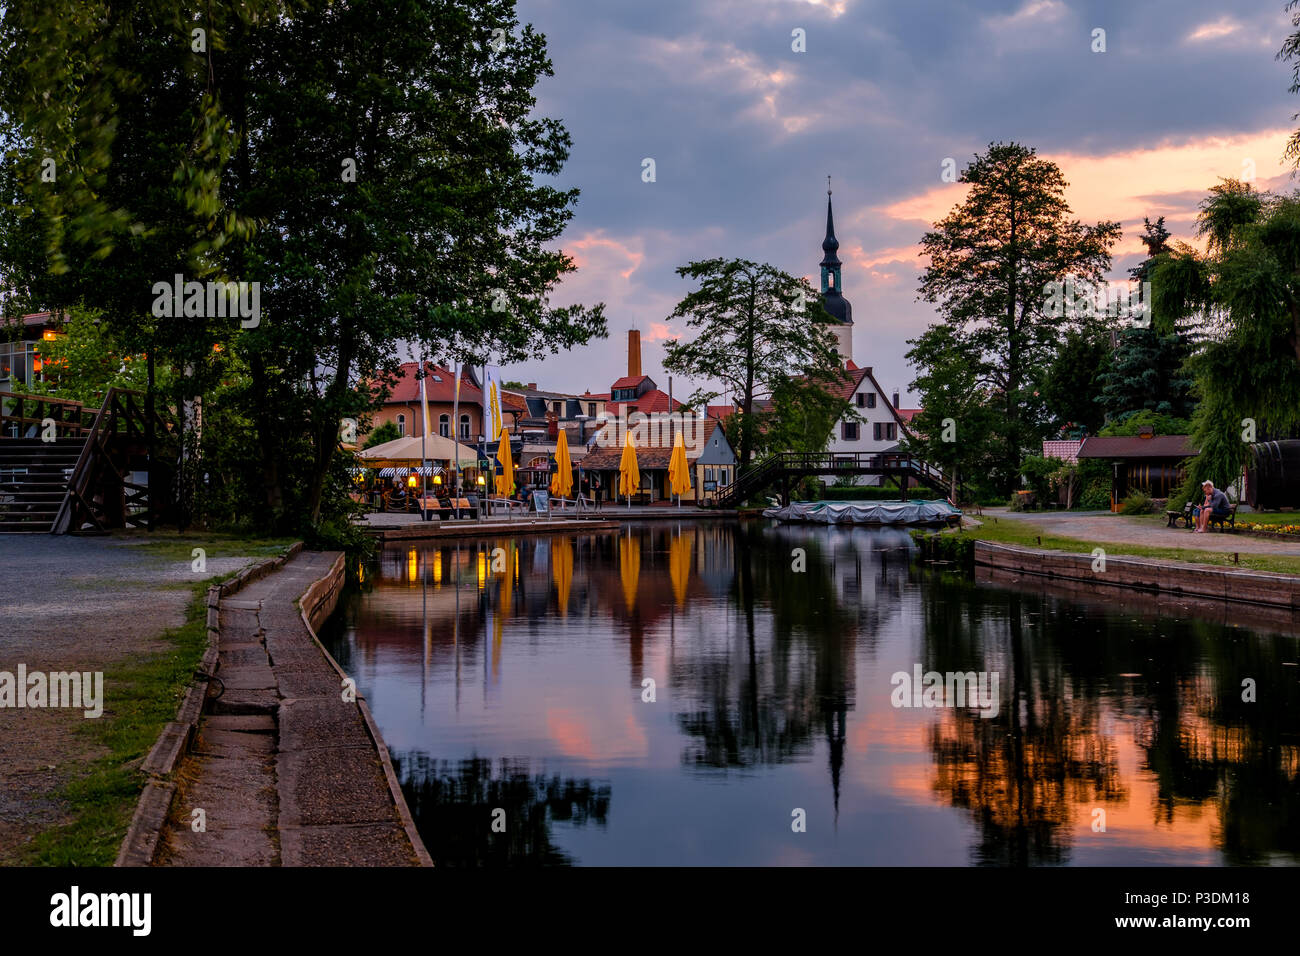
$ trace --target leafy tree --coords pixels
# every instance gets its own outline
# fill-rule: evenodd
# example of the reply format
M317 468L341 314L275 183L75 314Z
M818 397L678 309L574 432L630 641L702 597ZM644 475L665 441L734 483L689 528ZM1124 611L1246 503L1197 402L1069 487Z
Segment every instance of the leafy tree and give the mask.
M1189 417L1195 404L1191 392L1193 379L1185 367L1191 348L1188 336L1173 323L1153 322L1146 326L1127 324L1116 332L1117 345L1111 365L1100 375L1100 403L1109 419L1122 419L1144 409L1168 416ZM1148 257L1129 272L1135 282L1150 282L1159 256L1170 252L1169 233L1164 226L1164 216L1153 223L1144 217L1144 233L1141 239L1147 249Z
M603 307L552 307L549 294L574 263L553 245L571 215L576 193L539 181L561 172L570 141L559 121L533 116L535 83L551 72L543 37L517 21L512 0L355 0L345 3L216 0L197 13L175 0L132 0L107 10L89 3L64 21L53 7L11 5L0 34L0 109L21 142L20 176L31 215L48 238L46 261L58 280L41 288L47 302L95 301L124 343L184 371L174 403L214 387L213 342L239 353L250 379L240 398L254 428L261 521L285 528L319 521L338 443L338 421L375 408L382 392L369 386L396 370L398 342L468 361L514 361L575 346L604 331ZM260 282L262 315L256 328L210 318L160 319L150 315L148 289L173 275ZM39 178L42 156L69 172L52 189ZM206 52L193 53L190 30L206 30Z
M372 430L363 443L363 450L386 442L395 440L401 437L401 433L393 422L385 422Z
M99 314L80 309L73 309L68 312L60 334L54 340L43 340L38 347L44 381L38 379L30 383L27 390L34 394L47 394L78 401L90 406L99 406L110 387L141 389L146 385L146 367L142 356L125 354L113 339L111 331Z
M1161 257L1154 271L1156 317L1164 323L1183 322L1195 330L1200 340L1190 363L1199 404L1193 417L1192 442L1200 450L1187 477L1189 485L1207 479L1222 487L1236 480L1247 457L1252 422L1257 438L1288 435L1300 427L1300 195L1278 196L1256 192L1249 184L1228 180L1212 188L1201 206L1197 232L1208 241L1205 255L1183 246Z
M950 493L956 500L961 483L968 482L975 490L979 500L996 488L991 478L1000 439L997 430L999 419L980 358L949 324L935 324L909 343L913 347L907 354L908 361L920 371L910 388L924 397L923 407L904 432L902 444L904 448L944 471L951 483Z
M718 381L739 398L740 409L732 421L741 469L748 467L756 448L761 447L762 416L757 415L757 401L771 399L810 407L806 396L799 399L793 381L803 377L812 386L827 389L843 372L830 327L834 320L822 306L820 296L805 279L794 277L770 265L739 259L714 258L690 263L675 270L680 276L697 281L700 286L682 299L668 319L685 318L687 326L698 333L689 343L680 339L666 343L665 370L690 377ZM687 403L701 407L723 392L696 390ZM828 399L820 399L813 403L822 407Z
M1154 435L1189 435L1193 426L1190 419L1166 415L1148 409L1109 423L1098 432L1103 436L1137 436L1144 429L1149 427Z
M1098 397L1111 355L1108 340L1093 329L1073 329L1067 332L1056 356L1047 370L1041 389L1041 396L1049 413L1052 430L1062 431L1081 428L1094 435L1101 426L1104 416Z
M756 450L764 454L783 452L817 453L825 451L835 426L840 420L860 420L861 416L856 411L829 382L821 383L802 378L791 378L776 384L769 403L754 416L758 424Z
M1087 318L1050 315L1048 284L1071 277L1098 283L1111 263L1109 249L1120 236L1119 224L1106 221L1090 227L1070 218L1064 195L1066 183L1057 165L1036 156L1035 151L1015 143L995 143L964 170L959 180L970 186L966 199L921 239L929 264L920 281L919 297L937 305L945 323L970 360L988 401L997 403L997 430L1002 446L995 465L994 480L1007 493L1016 486L1022 452L1048 432L1048 415L1035 392L1066 328L1090 324ZM936 398L922 392L923 408L932 408Z

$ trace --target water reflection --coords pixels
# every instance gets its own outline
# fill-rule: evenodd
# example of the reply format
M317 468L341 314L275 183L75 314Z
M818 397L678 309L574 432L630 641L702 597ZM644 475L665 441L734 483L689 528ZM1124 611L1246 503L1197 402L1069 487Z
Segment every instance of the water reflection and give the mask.
M386 548L331 622L324 639L369 698L430 851L443 863L873 863L1075 864L1296 862L1300 858L1297 639L1187 616L1175 620L1146 605L1048 597L1034 586L981 584L913 567L905 532L670 521L609 533L507 538ZM895 708L890 675L916 667L935 672L993 672L1001 678L996 717L965 707ZM494 835L487 823L492 807L506 809L507 831ZM791 809L807 810L807 833L791 832ZM1256 702L1241 700L1246 678L1255 681Z
M394 767L422 839L435 865L570 865L574 860L552 842L552 825L557 822L583 825L589 822L604 825L609 804L610 787L594 785L589 781L530 773L528 761L504 759L495 762L479 758L451 762L434 760L425 753L394 753Z

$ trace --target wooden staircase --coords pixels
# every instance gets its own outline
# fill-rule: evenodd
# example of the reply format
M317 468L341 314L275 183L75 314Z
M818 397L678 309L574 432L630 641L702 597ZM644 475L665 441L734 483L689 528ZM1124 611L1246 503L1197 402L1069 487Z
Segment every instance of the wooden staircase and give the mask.
M147 526L171 516L172 467L165 463L167 450L175 445L174 430L157 415L151 437L141 392L111 388L99 410L87 409L79 403L45 397L0 392L0 533L95 533L128 526ZM151 439L155 457L149 456Z
M0 532L50 532L67 496L68 480L86 444L86 438L63 437L47 443L38 438L0 439Z

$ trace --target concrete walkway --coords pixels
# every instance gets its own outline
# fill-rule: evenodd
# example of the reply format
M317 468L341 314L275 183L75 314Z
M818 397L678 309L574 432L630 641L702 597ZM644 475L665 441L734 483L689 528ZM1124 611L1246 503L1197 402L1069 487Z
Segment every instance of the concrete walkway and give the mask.
M1181 528L1170 529L1148 517L1127 517L1106 512L1013 512L1003 509L986 508L980 521L1018 521L1035 526L1047 534L1093 542L1208 551L1279 555L1300 555L1300 541L1290 540L1277 541L1246 534L1230 532L1213 532L1199 533ZM1241 519L1248 520L1244 512Z
M205 866L417 865L420 861L389 787L384 765L357 702L344 700L340 678L304 624L295 601L332 567L338 554L302 552L277 571L221 601L218 675L226 688L201 721L196 742L177 772L178 786L156 865Z

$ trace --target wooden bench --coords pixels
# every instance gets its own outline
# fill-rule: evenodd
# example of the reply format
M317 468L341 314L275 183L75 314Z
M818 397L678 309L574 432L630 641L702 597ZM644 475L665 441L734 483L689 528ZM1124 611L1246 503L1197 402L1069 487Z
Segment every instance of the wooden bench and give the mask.
M429 521L436 514L441 522L457 518L457 513L464 518L477 519L478 515L477 501L472 503L470 499L465 497L457 499L440 499L434 496L427 496L421 500L421 509L423 513L423 520Z
M1208 521L1207 528L1212 528L1217 523L1221 532L1231 529L1235 531L1235 516L1237 508L1237 504L1233 503L1229 507L1227 514L1217 514L1211 513Z
M1177 528L1180 520L1183 522L1185 527L1189 529L1193 527L1194 520L1192 512L1193 505L1190 501L1186 503L1181 511L1175 510L1166 510L1165 513L1167 517L1167 527L1172 528Z

